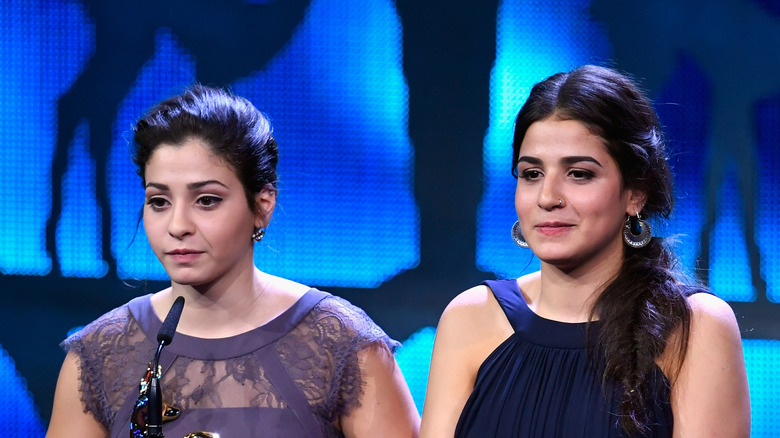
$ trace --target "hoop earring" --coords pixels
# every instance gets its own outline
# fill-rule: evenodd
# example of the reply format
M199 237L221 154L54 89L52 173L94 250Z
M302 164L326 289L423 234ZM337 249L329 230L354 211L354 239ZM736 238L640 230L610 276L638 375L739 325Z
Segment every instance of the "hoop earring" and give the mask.
M260 242L263 238L265 233L265 229L259 228L252 233L251 238L256 242Z
M623 228L623 237L626 244L634 248L641 248L646 246L650 241L652 237L652 232L650 224L646 221L642 220L638 211L635 217L629 215Z
M519 221L516 221L513 225L511 231L511 235L514 241L519 247L528 249L530 247L524 238L521 231Z

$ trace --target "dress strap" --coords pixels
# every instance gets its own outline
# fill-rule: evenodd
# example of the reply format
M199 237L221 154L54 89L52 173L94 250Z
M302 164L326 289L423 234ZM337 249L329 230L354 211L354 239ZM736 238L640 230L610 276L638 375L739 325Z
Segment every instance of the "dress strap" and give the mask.
M305 431L307 437L324 437L321 425L315 416L310 404L300 388L289 374L274 347L275 343L271 343L256 351L254 355L260 363L265 375L270 381L273 386L277 388ZM321 301L331 294L314 289L310 289L300 300L296 313L301 317L307 314Z
M513 329L517 332L520 328L518 324L528 312L528 305L517 284L516 279L507 279L505 280L487 280L481 283L489 287L505 314Z
M273 344L271 344L255 352L254 355L258 360L265 375L271 383L280 393L282 397L301 425L305 432L305 436L315 438L324 437L321 425L315 416L314 412L306 397L290 375L281 360Z

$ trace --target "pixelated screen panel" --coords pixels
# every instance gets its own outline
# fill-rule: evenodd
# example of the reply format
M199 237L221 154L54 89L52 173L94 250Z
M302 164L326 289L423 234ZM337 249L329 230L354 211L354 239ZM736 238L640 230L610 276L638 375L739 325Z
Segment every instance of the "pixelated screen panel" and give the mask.
M101 223L101 213L95 197L95 161L90 157L88 149L88 128L85 122L76 129L73 142L69 145L68 158L69 165L63 179L62 190L64 196L62 217L56 230L56 240L61 266L62 275L70 277L102 277L107 271L107 263L102 260L101 249L102 232Z
M707 208L707 194L704 182L712 159L729 159L725 157L707 157L711 152L707 142L710 126L710 107L712 88L707 76L689 56L681 56L678 65L665 86L655 97L655 106L664 125L671 165L675 176L675 211L670 221L658 227L663 235L673 237L675 241L674 248L688 272L692 274L699 255L701 239L707 238L702 232L705 225L703 217ZM716 190L718 215L709 238L710 244L710 265L709 282L714 291L722 298L732 301L753 301L757 297L751 283L750 264L746 250L744 225L742 214L744 203L737 186L737 169L732 166L726 166L726 171Z
M417 264L419 257L419 220L412 192L413 176L413 152L407 136L407 89L402 72L401 24L392 1L330 0L313 2L308 11L310 18L295 36L289 47L264 70L236 84L236 90L259 103L273 119L281 149L280 156L281 192L276 213L258 255L259 264L280 275L312 284L331 284L341 286L372 287Z
M43 437L45 432L44 424L39 416L35 407L31 393L28 391L26 381L17 371L13 360L0 345L0 380L4 389L0 393L0 408L4 416L4 421L0 422L0 435L7 437Z
M780 369L777 365L780 360L780 341L774 340L752 339L745 339L743 343L751 401L751 437L772 437L777 436L777 432L780 427L780 419L778 412L780 405Z
M56 99L78 75L94 44L92 31L80 5L75 2L41 1L4 1L0 2L0 39L0 88L4 97L0 101L0 178L6 193L6 202L0 203L0 233L7 237L0 242L0 272L6 274L29 275L44 275L50 270L50 262L45 249L44 230L51 203L50 163L56 136Z
M681 54L664 86L651 94L669 140L670 160L675 176L676 211L670 221L653 224L657 234L671 238L685 271L693 276L699 252L701 238L709 242L709 284L719 296L732 301L752 301L756 299L759 268L769 285L767 295L770 300L779 301L772 287L775 275L768 267L778 264L770 218L776 197L770 196L776 185L778 166L769 166L775 159L775 139L759 138L756 157L760 166L760 179L751 187L761 187L751 195L741 183L738 168L716 161L734 159L710 154L711 97L712 85L707 76L690 58ZM477 264L480 269L493 272L500 277L515 276L538 269L539 264L530 251L517 248L510 237L510 228L517 218L513 205L515 181L511 175L511 146L514 118L535 83L554 73L587 63L611 65L612 47L602 22L594 20L589 11L590 2L538 2L516 0L502 2L498 12L497 53L490 86L491 104L490 123L484 145L484 190L478 213ZM759 125L766 128L765 137L777 136L777 106L759 109ZM725 169L713 187L714 198L705 190L704 177L713 169ZM767 194L751 213L744 199L763 193ZM709 233L703 233L708 208L715 212ZM746 223L755 224L755 231L746 241ZM749 244L754 237L758 246L751 251ZM750 157L752 153L748 146L744 155Z
M423 327L413 334L403 342L402 348L396 352L396 359L407 383L416 406L420 414L422 414L425 396L436 329L433 327Z
M417 264L419 257L418 213L412 193L412 148L407 135L407 89L402 75L401 26L392 0L314 0L288 42L266 63L258 63L255 73L234 78L231 89L247 97L271 118L280 147L280 190L277 208L264 241L257 246L257 263L269 272L311 284L370 288ZM138 216L144 196L130 158L129 129L146 108L194 81L198 60L191 49L180 44L175 33L164 27L156 31L154 53L143 65L122 100L111 125L113 144L106 162L96 162L91 134L109 126L91 126L86 118L73 133L67 152L67 169L60 181L52 181L49 169L57 140L57 100L96 59L94 22L79 2L38 1L2 2L4 50L0 84L6 97L0 105L0 153L2 157L2 181L13 199L4 205L2 230L9 238L0 243L0 272L24 275L46 275L51 265L45 242L45 224L50 211L50 189L62 191L62 207L56 233L56 253L64 276L101 277L107 270L101 253L102 239L109 239L122 278L165 279L164 271L149 250ZM109 186L109 205L102 205L94 191L104 183ZM101 216L110 207L111 235L102 237ZM95 170L105 165L108 181L96 181Z
M759 103L756 108L758 137L758 152L759 174L760 181L758 187L756 207L758 215L756 235L758 245L764 252L762 267L762 273L769 286L768 291L769 299L774 302L780 302L780 289L776 285L780 284L780 226L776 218L776 204L780 198L780 154L777 149L780 144L780 96L775 96Z

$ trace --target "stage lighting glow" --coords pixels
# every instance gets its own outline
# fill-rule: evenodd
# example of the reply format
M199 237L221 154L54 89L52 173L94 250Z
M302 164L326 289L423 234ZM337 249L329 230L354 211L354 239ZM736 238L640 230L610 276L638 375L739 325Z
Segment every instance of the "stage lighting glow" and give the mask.
M407 134L407 90L402 71L401 24L391 0L314 0L290 41L266 64L258 64L256 73L227 85L248 98L271 117L281 149L279 203L264 243L257 246L257 263L269 272L310 284L373 288L419 262L419 221L413 193L413 150ZM57 131L56 101L88 64L94 47L94 31L88 14L78 3L38 2L2 3L4 65L0 66L0 85L6 92L0 107L0 168L10 201L2 204L0 229L6 237L0 244L0 273L42 275L49 273L51 257L58 257L63 275L75 277L102 277L107 270L101 239L111 239L111 251L122 279L166 279L164 271L148 247L142 227L137 228L143 192L131 162L130 127L147 107L195 82L197 60L170 29L158 29L154 56L146 62L121 104L112 126L113 140L108 163L95 162L89 147L89 120L85 120L68 147L68 167L62 183L52 181L49 168ZM46 253L45 227L50 207L50 190L62 191L63 206L56 232L56 255ZM94 198L97 184L109 186L111 229L109 235L101 235L101 208ZM95 166L107 166L108 181L95 181Z

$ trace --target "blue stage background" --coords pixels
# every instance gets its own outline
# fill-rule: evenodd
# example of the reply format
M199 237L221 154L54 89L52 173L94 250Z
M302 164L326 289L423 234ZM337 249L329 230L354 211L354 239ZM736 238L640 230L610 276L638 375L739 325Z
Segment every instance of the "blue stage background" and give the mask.
M741 326L751 388L754 437L772 437L780 417L780 257L776 216L780 202L780 1L725 0L712 5L692 1L515 0L472 2L393 0L138 1L129 6L117 1L0 0L0 179L6 198L0 205L0 380L4 385L0 406L10 420L0 424L0 436L43 437L50 412L57 372L64 355L56 345L71 331L132 297L164 287L165 273L150 251L138 219L143 193L130 159L129 128L146 107L194 82L231 87L270 116L281 151L279 203L265 240L257 246L256 262L261 269L337 293L365 309L389 334L405 344L396 356L421 411L436 321L447 302L459 292L487 278L516 276L538 268L538 260L512 243L508 232L514 220L511 136L513 120L533 84L551 74L585 63L613 66L636 76L653 98L668 137L676 183L677 207L672 219L653 228L675 238L683 267L693 276L704 276L717 294L732 303Z

